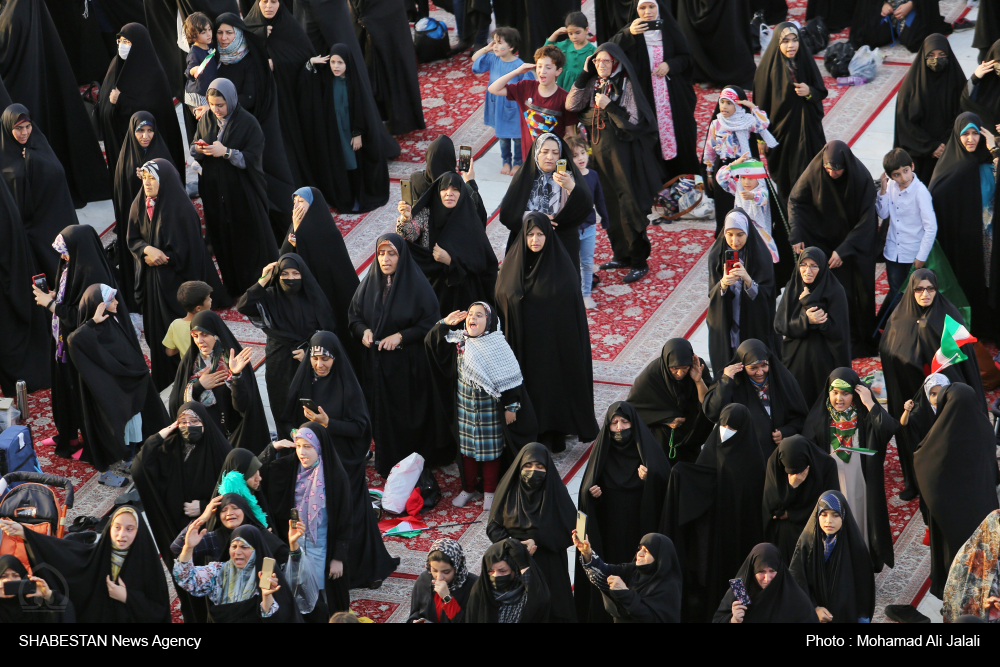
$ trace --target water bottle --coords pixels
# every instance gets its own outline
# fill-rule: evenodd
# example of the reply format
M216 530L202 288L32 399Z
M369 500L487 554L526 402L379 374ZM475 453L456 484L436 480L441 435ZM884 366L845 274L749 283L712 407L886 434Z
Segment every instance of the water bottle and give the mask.
M852 86L862 85L866 83L866 79L864 77L854 76L849 76L845 77L837 77L837 83L839 87L843 87Z
M18 380L16 383L16 394L17 406L20 413L20 424L25 424L29 416L28 411L26 384L24 380Z

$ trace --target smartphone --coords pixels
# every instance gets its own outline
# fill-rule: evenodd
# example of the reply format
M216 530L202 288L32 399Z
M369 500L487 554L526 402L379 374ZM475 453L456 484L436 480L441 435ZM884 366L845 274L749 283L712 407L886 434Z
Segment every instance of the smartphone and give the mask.
M458 170L461 172L468 172L471 166L472 154L472 150L471 146L463 145L459 147L459 161Z
M402 201L411 206L413 205L413 201L411 187L411 181L408 179L404 179L400 181L401 197Z
M751 600L746 591L744 581L738 577L729 581L730 586L734 593L735 599L742 604L748 606L751 604Z
M730 249L725 250L725 273L728 275L732 269L739 261L739 257L738 250Z
M37 585L35 581L24 579L25 580L8 581L4 582L3 594L7 596L26 596L37 592Z
M299 514L297 509L293 508L290 511L290 520L293 524L299 522Z
M646 24L648 30L661 30L663 25L662 20L657 19L653 20L645 21L645 26Z
M44 293L49 292L48 288L46 276L43 274L39 274L32 277L32 282L38 289Z
M578 511L576 524L577 538L582 541L586 539L586 529L587 515L580 511Z
M559 159L556 163L556 172L565 172L567 167L567 159Z
M300 398L299 401L301 406L305 407L311 411L316 414L320 414L320 410L316 403L312 400L308 398Z
M264 590L270 590L270 584L269 582L274 570L275 560L274 558L266 557L263 559L260 582L261 582L263 588L263 584L267 584L267 588Z
M195 140L194 144L201 147L205 147L209 146L209 144L203 140Z

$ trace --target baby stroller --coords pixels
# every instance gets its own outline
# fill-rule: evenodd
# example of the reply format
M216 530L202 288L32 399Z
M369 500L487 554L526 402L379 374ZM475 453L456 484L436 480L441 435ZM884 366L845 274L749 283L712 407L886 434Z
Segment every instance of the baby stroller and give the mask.
M0 517L11 519L20 523L28 530L60 538L64 537L67 521L66 510L73 507L74 497L72 482L66 478L38 472L12 472L4 476L0 482ZM0 555L13 555L19 559L26 568L30 569L24 543L21 539L8 536L4 533L0 542ZM65 502L61 503L52 487L65 488Z

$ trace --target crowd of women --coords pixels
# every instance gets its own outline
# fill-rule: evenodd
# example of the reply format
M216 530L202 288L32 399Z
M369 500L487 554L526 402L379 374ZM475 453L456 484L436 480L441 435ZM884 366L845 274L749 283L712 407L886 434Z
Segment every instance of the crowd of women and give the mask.
M968 82L927 6L893 14L918 53L900 91L894 152L887 156L881 189L845 143L824 139L824 80L797 24L781 21L755 67L744 2L634 0L601 8L602 44L584 61L564 99L576 128L534 133L499 211L510 234L501 266L484 229L487 217L472 167L459 172L451 138L433 141L393 230L377 237L369 271L359 280L331 212L369 211L389 202L387 161L400 153L394 136L424 127L403 5L295 0L152 2L136 14L95 3L103 26L87 44L65 28L77 21L37 0L7 0L0 9L4 111L0 120L4 350L0 354L0 387L8 397L21 379L31 392L51 389L55 455L92 463L103 485L136 487L104 520L99 541L55 539L0 518L3 533L24 543L23 558L0 558L0 580L35 579L31 603L0 595L0 616L14 620L160 622L171 618L165 563L185 622L321 622L349 608L351 588L377 588L399 564L383 543L368 492L367 464L385 479L398 462L417 451L431 469L457 462L462 488L451 504L482 502L490 543L476 577L456 540L435 540L412 593L412 622L867 622L875 617L874 574L895 563L883 470L893 436L905 482L901 500L919 499L931 549L931 592L944 600L945 619L1000 620L996 446L975 351L960 326L992 341L1000 324L991 269L995 175L992 128L1000 117L999 41ZM575 155L582 134L607 197L614 260L603 268L646 273L648 212L658 184L678 174L702 173L717 206L717 238L708 253L709 358L700 360L687 340L671 338L599 424L594 416L591 342L581 281L581 227L593 212L591 188ZM271 430L248 349L215 311L232 306L267 334L265 375ZM91 226L76 224L75 207L112 194L118 241L109 251ZM570 439L594 443L575 505L555 466ZM68 59L73 50L107 62L91 125L73 91L89 58ZM724 86L699 159L693 122L694 82ZM925 177L939 224L916 259L905 258L919 202ZM875 317L875 261L884 254L895 295ZM859 378L850 363L880 353L885 382ZM184 177L188 156L197 171L206 237ZM964 345L944 363L934 357L948 335ZM912 607L890 605L885 614L903 622L920 617ZM60 572L60 583L27 572L44 564ZM554 62L544 46L535 54L540 74ZM724 37L736 50L725 57L712 45ZM882 253L877 216L890 219ZM465 16L477 20L484 8L469 0ZM574 588L565 555L576 546ZM149 364L131 314L140 315ZM185 124L175 114L174 97L185 100ZM189 53L178 48L178 11Z

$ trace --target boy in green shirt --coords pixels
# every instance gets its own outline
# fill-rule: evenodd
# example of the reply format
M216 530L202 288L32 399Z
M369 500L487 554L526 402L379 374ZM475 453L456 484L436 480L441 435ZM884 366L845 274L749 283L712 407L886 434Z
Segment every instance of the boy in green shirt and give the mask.
M566 63L561 74L557 80L557 85L568 91L572 86L582 70L587 58L596 51L596 46L588 40L588 18L581 12L571 12L566 17L565 26L556 30L544 44L549 45L555 45L566 55ZM559 40L562 35L568 35L568 39Z

